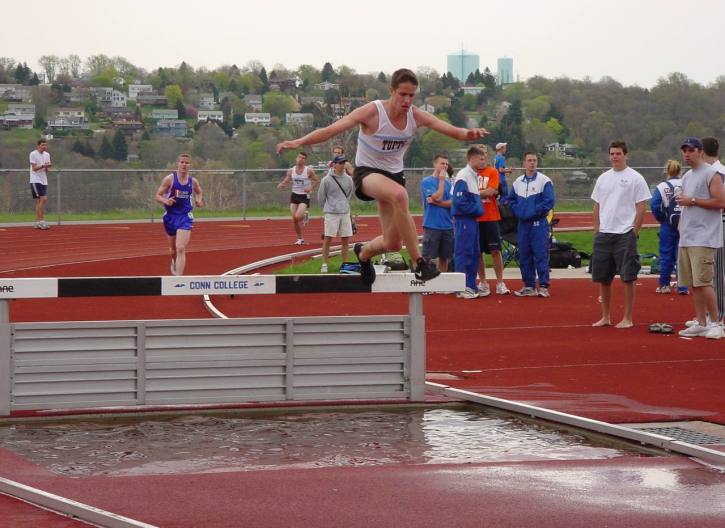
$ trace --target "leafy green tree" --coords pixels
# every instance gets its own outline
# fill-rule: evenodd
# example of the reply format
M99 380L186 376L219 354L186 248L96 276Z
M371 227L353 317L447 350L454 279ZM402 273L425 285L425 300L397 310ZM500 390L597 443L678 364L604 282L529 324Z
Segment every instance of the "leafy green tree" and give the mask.
M262 93L266 93L269 89L269 81L266 70L263 66L258 75L259 79L262 84Z
M178 119L185 119L186 117L186 108L183 102L184 101L178 100L175 107L178 113Z
M104 134L99 151L99 154L102 159L110 159L114 157L114 151L113 147L108 139L109 138Z
M496 134L495 142L503 141L508 143L508 151L509 155L520 159L522 157L524 148L523 119L522 105L520 100L514 100L508 111L501 121Z
M330 62L326 62L323 66L321 73L321 78L322 82L333 82L338 78Z
M387 80L385 75L382 71L378 74L377 78L378 82L387 83Z
M460 101L457 101L448 109L447 114L451 124L458 127L466 127L467 123L466 124L467 119Z
M71 148L71 151L79 154L84 155L84 147L82 143L79 138L76 138L76 139Z
M274 116L284 119L286 113L291 112L295 112L299 109L299 105L295 99L288 95L277 92L266 92L263 97L263 111L268 112Z
M167 98L167 102L168 108L176 108L178 102L183 102L183 95L180 85L172 84L165 87L164 94Z
M83 155L87 157L94 158L95 158L95 151L87 138L84 144L84 151Z
M336 89L332 88L326 91L325 90L324 100L326 105L338 104L340 101L340 92Z
M145 127L144 129L141 138L142 141L147 141L151 139L150 135L147 129Z
M121 161L126 161L128 154L128 145L123 133L120 129L115 132L112 143L112 149L113 153L111 157L116 160Z
M22 84L27 84L30 78L30 71L26 63L25 65L18 63L14 73L14 77L17 83Z
M38 73L33 73L32 77L29 82L28 84L32 86L37 86L40 84L40 80L37 74Z
M551 107L551 97L542 95L526 101L523 104L526 117L529 119L535 119L543 122L549 114Z

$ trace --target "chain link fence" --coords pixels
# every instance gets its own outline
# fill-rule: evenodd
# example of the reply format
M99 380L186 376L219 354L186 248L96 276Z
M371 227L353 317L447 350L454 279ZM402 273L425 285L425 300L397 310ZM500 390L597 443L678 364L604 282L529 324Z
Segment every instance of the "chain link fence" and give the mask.
M63 169L53 170L49 175L48 203L46 210L46 220L54 221L103 218L142 219L157 220L164 211L153 198L162 179L170 171L158 169ZM204 189L204 205L197 216L241 217L283 214L288 210L290 189L278 190L277 185L285 175L285 169L231 169L191 171ZM596 178L609 167L553 167L539 169L552 179L557 199L557 209L590 209L592 204L589 198ZM35 204L30 196L28 169L0 169L0 222L29 221L33 215ZM412 212L421 212L420 180L431 172L431 168L414 168L405 170ZM662 167L633 167L642 173L651 188L664 179ZM353 199L352 208L357 213L375 212L375 205ZM509 184L523 172L519 167L508 176ZM326 174L327 168L313 167L320 178ZM312 195L313 212L317 204L316 195Z

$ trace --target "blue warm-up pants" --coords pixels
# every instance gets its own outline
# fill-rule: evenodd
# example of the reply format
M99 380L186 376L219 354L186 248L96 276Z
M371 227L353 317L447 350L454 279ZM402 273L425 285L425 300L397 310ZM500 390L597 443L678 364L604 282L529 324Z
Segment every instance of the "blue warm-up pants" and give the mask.
M671 274L675 269L677 263L679 239L679 231L666 222L660 225L660 229L658 234L659 240L659 253L660 263L659 286L669 286ZM678 288L678 290L687 291L687 288Z
M480 257L479 242L478 224L475 218L462 217L455 217L454 225L455 239L455 271L464 273L466 277L466 287L475 291L477 287L476 284L476 278L478 270Z
M539 281L539 286L549 288L549 222L545 219L533 221L519 221L517 229L517 241L519 248L519 260L522 279L525 286L535 288L537 274Z

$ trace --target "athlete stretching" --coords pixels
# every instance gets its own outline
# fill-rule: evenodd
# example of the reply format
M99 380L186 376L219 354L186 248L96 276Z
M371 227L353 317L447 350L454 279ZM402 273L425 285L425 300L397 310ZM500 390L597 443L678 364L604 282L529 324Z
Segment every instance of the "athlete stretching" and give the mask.
M163 205L166 211L163 217L164 226L170 244L171 262L170 270L173 275L183 275L185 266L186 254L186 248L189 242L193 223L193 215L192 194L194 199L193 204L197 207L202 206L202 190L197 180L189 174L191 158L188 154L180 154L176 171L164 177L154 199Z
M468 129L455 127L412 105L416 94L418 81L414 73L407 69L399 69L392 75L390 90L390 99L383 101L373 101L359 108L327 127L316 130L298 139L281 142L277 146L278 154L287 149L295 149L305 145L321 143L355 126L360 126L354 172L355 193L358 198L367 201L377 200L383 233L366 244L356 244L354 250L361 265L361 280L369 285L375 281L375 272L371 259L387 251L397 251L405 244L413 263L413 270L418 280L430 280L440 273L434 265L421 257L418 247L416 228L408 209L408 198L403 171L403 157L412 140L418 127L427 127L458 140L475 140L489 133L483 128Z

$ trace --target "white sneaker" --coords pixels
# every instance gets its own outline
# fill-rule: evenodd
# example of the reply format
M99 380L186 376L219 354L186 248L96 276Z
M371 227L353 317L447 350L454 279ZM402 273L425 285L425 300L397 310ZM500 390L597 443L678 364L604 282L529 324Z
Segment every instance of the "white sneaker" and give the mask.
M50 225L48 224L44 221L40 221L36 223L36 228L37 228L41 230L46 230L50 229Z
M491 291L489 285L485 282L481 282L478 286L478 296L481 297L486 297L490 295Z
M467 299L475 299L479 297L479 296L478 292L470 288L466 288L463 292L458 293L457 296L458 298Z
M709 339L722 339L725 335L725 328L722 322L711 324L706 328L708 329L705 337Z
M548 288L544 287L540 287L538 290L538 296L544 298L549 298L550 296L550 294Z
M176 270L175 263L175 259L171 259L170 270L171 274L175 276L177 275Z
M689 320L685 322L685 326L688 328L693 326L697 324L699 324L699 322L696 317L691 320ZM711 321L709 316L710 315L706 316L706 325L710 325Z
M697 323L678 332L679 335L683 337L699 337L706 336L710 327L708 326L703 326Z
M670 294L672 291L670 286L668 285L664 285L656 288L655 293L666 294Z
M295 245L304 245L305 243L304 239L300 238L299 240L298 238L294 244Z
M506 295L510 294L510 290L506 287L505 283L501 282L496 285L496 294L501 295Z
M536 297L538 294L536 289L532 287L528 287L526 286L520 289L521 290L514 291L514 295L520 297Z
M328 265L326 264L322 264L320 270L321 273L328 273Z

